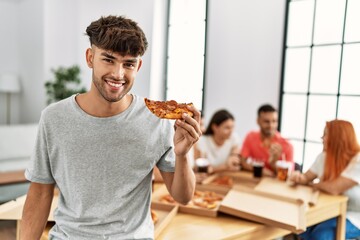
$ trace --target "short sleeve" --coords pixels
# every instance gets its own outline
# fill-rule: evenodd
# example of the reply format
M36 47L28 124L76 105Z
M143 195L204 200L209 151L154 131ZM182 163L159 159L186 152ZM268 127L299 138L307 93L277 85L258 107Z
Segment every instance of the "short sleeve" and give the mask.
M175 155L174 150L171 146L164 154L156 164L159 169L164 172L174 172L175 170Z
M324 172L325 154L324 152L323 152L319 154L312 165L309 170L315 174L316 174L318 178L320 178L322 177Z
M25 172L25 176L29 181L38 183L47 184L51 184L55 182L51 170L49 156L48 151L47 138L44 120L42 115L39 124L37 136L34 149L31 158L30 164Z
M348 178L360 184L360 154L357 154L351 161L349 164L342 173L341 176Z

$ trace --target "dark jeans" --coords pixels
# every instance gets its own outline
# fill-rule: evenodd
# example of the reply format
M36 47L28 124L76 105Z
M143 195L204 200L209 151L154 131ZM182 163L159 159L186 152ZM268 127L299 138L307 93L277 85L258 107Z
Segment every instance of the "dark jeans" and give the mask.
M335 240L336 238L336 230L337 222L336 218L333 218L313 226L307 228L307 230L303 233L299 235L301 239L308 240ZM358 237L360 237L360 229L353 225L350 221L346 219L346 239L354 239Z

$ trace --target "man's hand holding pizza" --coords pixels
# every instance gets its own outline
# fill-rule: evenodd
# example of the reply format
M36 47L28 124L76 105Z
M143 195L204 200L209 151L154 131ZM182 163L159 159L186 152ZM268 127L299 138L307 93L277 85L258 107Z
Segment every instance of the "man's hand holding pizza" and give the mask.
M149 110L159 118L170 119L176 120L175 122L174 147L174 151L176 156L175 171L174 173L166 172L161 171L163 179L171 196L178 202L182 204L187 204L193 197L195 189L195 176L191 166L189 164L187 155L194 143L198 141L201 135L200 124L200 118L201 120L200 112L191 104L178 103L174 100L168 101L156 101L145 98L145 103Z
M185 156L188 152L195 142L197 142L202 133L200 129L200 125L201 117L200 112L196 109L192 103L178 103L174 100L166 101L157 101L146 98L144 100L147 107L153 114L160 118L176 120L175 125L174 145L175 149L175 154L178 156Z
M188 110L193 113L193 117L186 113L182 114L183 119L176 120L175 124L174 147L175 147L174 151L177 156L183 156L187 154L191 148L199 139L202 133L200 128L200 124L201 116L199 111L193 106L187 106Z

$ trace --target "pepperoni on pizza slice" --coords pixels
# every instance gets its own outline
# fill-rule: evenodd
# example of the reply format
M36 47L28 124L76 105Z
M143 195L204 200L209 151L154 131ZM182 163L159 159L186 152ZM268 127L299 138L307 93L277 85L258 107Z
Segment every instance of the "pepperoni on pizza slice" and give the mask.
M166 101L156 101L145 98L145 103L148 109L159 118L170 119L182 119L182 114L185 113L192 117L193 113L186 107L188 106L193 106L192 102L187 104L185 103L178 103L174 100Z

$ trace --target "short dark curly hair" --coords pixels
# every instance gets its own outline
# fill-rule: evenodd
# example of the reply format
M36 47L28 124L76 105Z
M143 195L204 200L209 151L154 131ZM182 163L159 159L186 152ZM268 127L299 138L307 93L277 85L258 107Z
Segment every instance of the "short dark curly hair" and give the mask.
M271 105L269 104L263 104L265 105L261 105L258 109L258 113L257 111L258 117L260 117L261 113L276 112L278 111Z
M148 46L148 43L144 33L141 29L136 22L123 16L111 16L104 17L92 22L86 29L86 34L89 36L90 44L98 47L102 49L108 50L119 53L122 55L141 56L144 54Z

